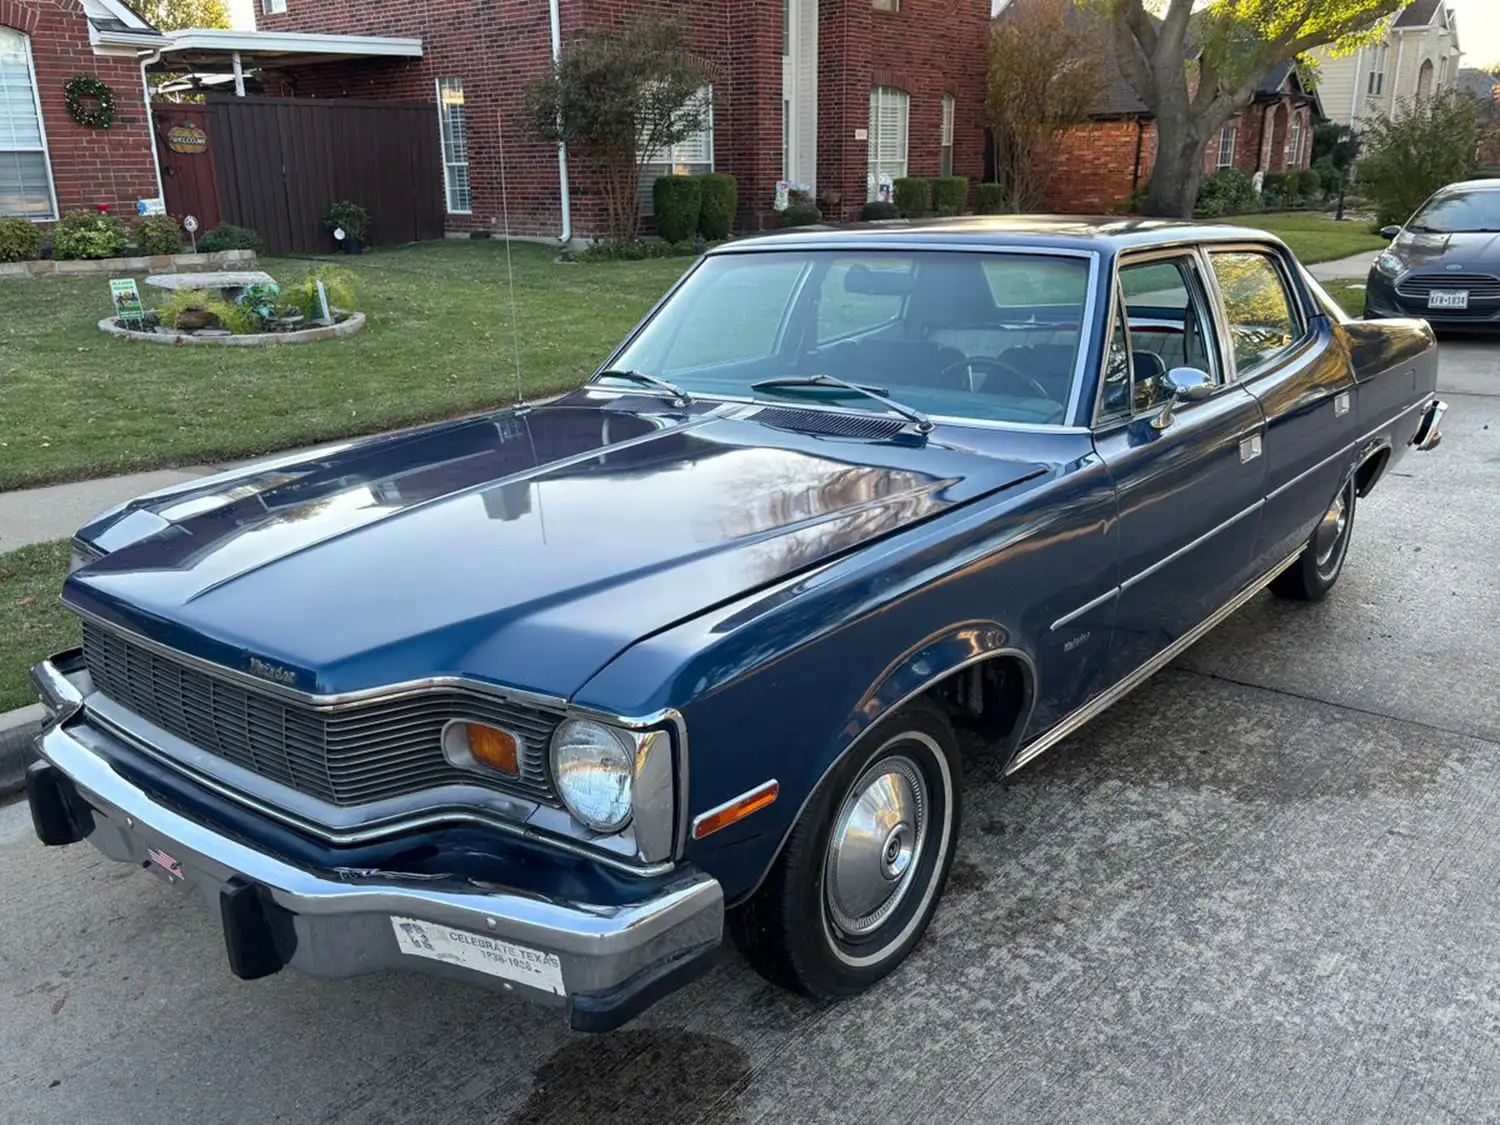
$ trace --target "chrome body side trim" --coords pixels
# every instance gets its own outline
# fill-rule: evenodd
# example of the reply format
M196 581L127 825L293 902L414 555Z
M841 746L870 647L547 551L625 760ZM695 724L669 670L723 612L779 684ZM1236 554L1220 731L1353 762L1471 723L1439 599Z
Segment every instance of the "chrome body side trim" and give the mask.
M1055 631L1064 627L1078 618L1108 602L1119 595L1121 587L1116 585L1094 599L1053 622L1048 631Z
M1405 409L1373 428L1361 437L1355 444L1359 444L1375 436L1403 419L1408 415L1417 410L1427 408L1436 400L1432 397L1428 397Z
M1195 549L1224 530L1245 518L1260 511L1264 506L1265 500L1258 500L1230 518L1122 582L1120 588L1121 592L1129 589Z
M1301 482L1305 479L1341 458L1348 458L1354 450L1356 443L1351 443L1290 479L1267 494L1267 501L1272 500Z
M1056 725L1020 750L1005 768L1005 776L1010 775L1083 726L1142 683L1201 638L1271 582L1301 555L1303 548L1299 549L1252 583L1202 622L1114 685L1061 720Z
M171 876L218 914L222 891L236 877L259 888L269 901L289 913L299 941L285 954L291 967L316 976L340 977L389 970L459 976L477 984L558 1005L575 993L610 991L643 972L721 940L723 916L722 887L704 872L687 871L639 900L622 905L598 905L454 877L424 878L393 872L305 868L275 857L199 823L159 802L118 772L104 754L74 736L85 732L55 726L40 740L39 750L46 767L66 777L92 812L84 836L110 859L148 866L151 850L166 851ZM392 915L519 943L559 958L562 991L537 990L528 982L502 982L502 977L407 955L393 937Z

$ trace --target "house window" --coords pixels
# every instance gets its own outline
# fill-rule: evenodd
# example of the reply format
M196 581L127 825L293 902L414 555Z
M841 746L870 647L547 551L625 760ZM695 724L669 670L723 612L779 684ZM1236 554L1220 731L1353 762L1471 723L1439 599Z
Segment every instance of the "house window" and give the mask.
M951 95L945 95L942 100L942 115L940 161L940 174L945 177L953 176L953 151L955 100Z
M641 159L640 196L643 215L653 215L653 184L658 177L667 174L690 175L708 173L714 170L713 113L712 87L704 86L698 92L697 98L702 109L702 128L684 140L664 150L644 154Z
M872 8L879 11L896 12L900 10L900 0L871 0Z
M268 15L283 14L287 11L287 4L286 0L262 0L262 9L263 13Z
M875 199L882 174L889 176L892 181L907 176L909 101L908 93L892 87L876 87L870 91L869 135L867 183L868 198Z
M43 220L55 217L52 183L28 38L22 33L0 26L0 216Z
M1285 158L1286 168L1293 169L1300 167L1301 163L1303 125L1300 115L1294 114L1291 119L1289 127Z
M1237 137L1237 128L1232 125L1225 125L1220 131L1216 164L1217 168L1230 168L1234 166Z
M1389 48L1387 44L1380 44L1371 49L1371 68L1368 79L1367 91L1370 96L1381 96L1383 92L1386 68L1388 60Z
M466 214L471 212L471 202L468 149L464 94L461 80L457 78L441 78L436 81L440 122L440 133L444 165L444 179L447 209L449 213Z

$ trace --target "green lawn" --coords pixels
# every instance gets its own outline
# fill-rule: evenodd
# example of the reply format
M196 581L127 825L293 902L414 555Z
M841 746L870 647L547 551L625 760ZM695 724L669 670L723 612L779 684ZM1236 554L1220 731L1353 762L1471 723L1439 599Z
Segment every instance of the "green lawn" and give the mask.
M69 545L66 540L26 547L0 555L0 713L36 701L25 675L29 666L37 660L80 643L77 619L60 607L59 592L67 571Z
M1350 315L1358 317L1363 314L1365 294L1365 282L1361 280L1346 280L1326 281L1321 283L1327 293L1340 303Z
M111 310L104 280L49 278L0 284L0 489L245 456L489 408L515 399L515 354L503 243L449 241L381 251L338 261L354 275L360 308L370 316L367 328L354 338L303 346L250 349L161 346L120 341L100 334L95 324ZM579 384L690 262L684 259L581 265L554 265L555 252L538 245L513 246L522 390L530 398ZM299 279L315 264L306 259L269 259L263 268L284 283Z
M1388 240L1369 232L1367 221L1350 219L1338 222L1326 214L1315 212L1280 212L1255 215L1227 217L1224 222L1261 229L1280 237L1304 264L1336 260L1367 251L1373 253L1387 244Z

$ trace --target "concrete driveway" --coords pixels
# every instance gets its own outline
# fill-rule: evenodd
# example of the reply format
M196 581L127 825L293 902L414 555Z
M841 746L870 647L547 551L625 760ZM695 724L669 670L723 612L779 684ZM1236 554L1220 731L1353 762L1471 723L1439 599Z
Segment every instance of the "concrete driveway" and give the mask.
M1500 547L1500 345L1445 342L1441 385L1452 406L1441 450L1409 458L1357 512L1354 548L1337 593L1317 607L1258 600L1110 714L1004 784L975 757L959 861L932 932L906 967L865 998L818 1007L767 987L736 958L623 1031L596 1039L570 1033L554 1016L454 985L394 976L328 984L286 974L248 985L229 976L215 922L155 878L107 863L85 846L46 852L31 839L23 808L0 809L0 1122L308 1122L1135 1122L1475 1122L1500 1120L1500 672L1494 644Z

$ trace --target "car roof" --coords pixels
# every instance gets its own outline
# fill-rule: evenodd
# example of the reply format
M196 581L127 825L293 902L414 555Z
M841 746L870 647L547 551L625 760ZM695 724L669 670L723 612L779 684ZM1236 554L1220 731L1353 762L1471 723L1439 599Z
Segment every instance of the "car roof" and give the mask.
M1500 178L1481 178L1455 182L1444 186L1435 193L1439 195L1458 190L1470 191L1477 190L1500 190Z
M1280 245L1279 239L1262 230L1226 224L1161 220L1132 217L1096 217L1025 215L998 215L919 220L900 220L798 227L735 240L709 251L714 254L793 249L835 249L856 244L896 248L973 248L1010 246L1094 252L1109 254L1125 250L1214 241L1261 241Z

